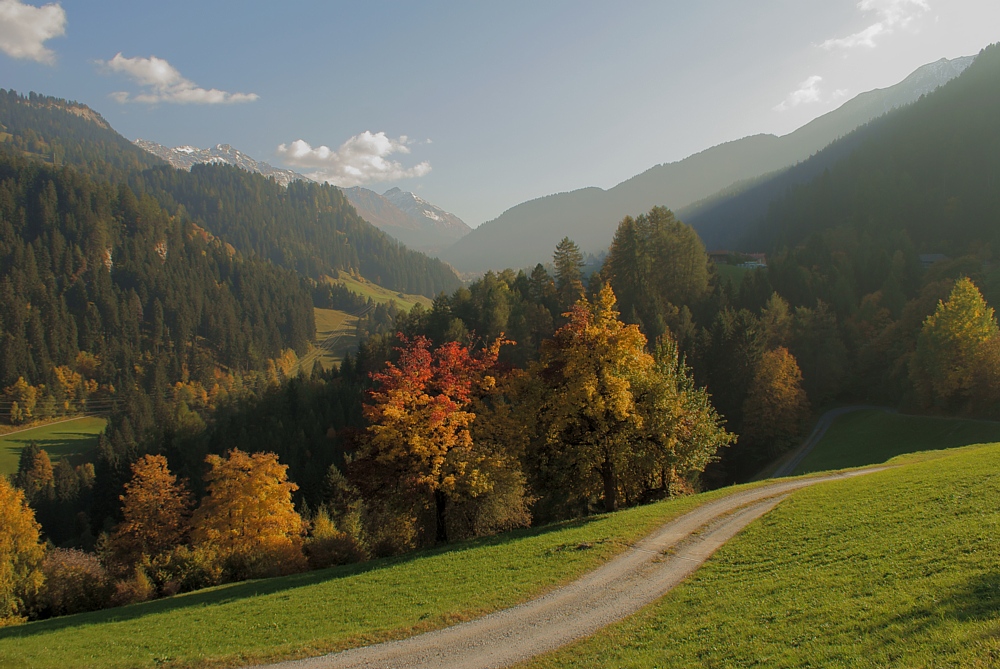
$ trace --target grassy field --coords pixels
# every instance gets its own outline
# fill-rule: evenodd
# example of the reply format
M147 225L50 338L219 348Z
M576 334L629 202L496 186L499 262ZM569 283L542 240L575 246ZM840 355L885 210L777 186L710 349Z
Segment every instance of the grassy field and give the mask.
M796 493L725 546L689 580L645 611L580 643L525 665L534 669L573 667L992 667L1000 665L1000 547L1000 444L914 457L902 456L914 464L856 479L813 487Z
M722 279L731 283L734 287L738 288L745 274L752 270L734 265L722 264L716 264L715 268Z
M0 667L144 667L237 666L263 660L309 655L438 628L524 601L593 569L660 524L706 501L733 491L728 489L644 506L612 514L457 545L453 547L289 577L229 585L138 605L54 619L0 630Z
M64 457L70 457L75 460L85 458L97 445L97 437L105 429L106 419L93 417L84 417L77 419L47 424L27 430L0 436L0 474L10 474L16 472L21 451L28 443L35 442L48 453L53 460Z
M357 344L355 325L358 317L343 311L328 309L314 308L316 327L316 346L303 356L293 373L298 373L298 368L304 368L308 374L319 360L325 369L329 369L341 362L345 354L353 349Z
M796 469L797 474L881 463L901 454L934 449L943 449L974 444L1000 442L1000 422L916 416L865 410L843 415L836 420L823 438Z
M344 285L354 292L379 303L387 303L392 300L396 302L397 306L404 311L409 311L415 303L419 303L426 307L430 307L433 301L425 296L397 293L365 280L354 277L345 272L340 272L335 282Z

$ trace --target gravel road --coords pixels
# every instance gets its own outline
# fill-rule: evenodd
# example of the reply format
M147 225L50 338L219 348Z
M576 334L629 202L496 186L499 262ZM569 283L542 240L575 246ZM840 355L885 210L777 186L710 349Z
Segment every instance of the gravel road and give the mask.
M862 470L781 482L735 493L699 507L666 524L620 556L587 575L544 596L470 622L400 640L307 659L270 665L258 669L482 669L507 667L595 633L604 626L623 619L663 596L696 570L713 552L754 520L768 512L793 491L819 483L880 471L886 467L874 467Z

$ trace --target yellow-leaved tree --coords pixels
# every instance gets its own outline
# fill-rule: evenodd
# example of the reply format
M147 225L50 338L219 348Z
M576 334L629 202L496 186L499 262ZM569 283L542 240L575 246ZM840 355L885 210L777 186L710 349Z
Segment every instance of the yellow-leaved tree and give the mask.
M566 492L567 502L602 497L605 510L612 511L618 507L619 472L628 466L632 451L632 439L642 427L642 417L637 407L634 386L653 368L654 360L645 350L646 340L636 325L626 325L619 320L614 292L606 284L591 303L581 298L566 315L568 322L543 344L540 364L532 371L543 387L539 409L538 432L532 455L545 486L557 486Z
M193 545L216 553L230 579L234 580L296 572L304 569L306 564L302 549L303 520L293 506L292 494L299 486L287 480L287 465L281 465L275 453L256 453L251 455L234 448L227 456L209 455L205 460L212 467L205 477L208 493L194 514L191 535Z
M947 301L939 302L934 313L925 319L918 338L917 347L910 366L910 375L920 401L924 406L948 410L962 409L971 401L979 366L988 350L988 343L1000 336L994 310L988 306L975 284L969 278L962 278L955 283Z
M0 626L21 622L24 618L25 602L37 593L43 582L41 564L45 554L45 548L39 537L40 527L25 499L23 492L10 484L5 476L0 475Z
M121 496L123 520L116 527L110 539L110 547L118 565L131 569L145 555L152 558L167 552L182 543L187 532L192 503L192 495L169 469L166 458L161 455L145 455L132 465L132 478L125 486L125 494Z

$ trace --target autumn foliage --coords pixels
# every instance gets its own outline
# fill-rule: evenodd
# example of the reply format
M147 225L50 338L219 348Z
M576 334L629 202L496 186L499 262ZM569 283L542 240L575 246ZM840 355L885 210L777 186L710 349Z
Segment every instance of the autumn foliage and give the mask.
M210 454L205 461L211 466L206 478L208 493L193 516L191 538L194 547L214 551L224 563L232 578L244 578L295 572L305 567L302 545L303 523L292 502L292 494L299 486L287 480L287 466L279 463L274 453L256 453L251 455L234 448L226 458Z
M111 548L119 564L131 566L140 561L142 556L153 557L163 554L182 543L188 530L188 522L192 505L192 495L169 470L166 458L161 455L146 455L132 465L132 480L125 485L125 494L121 496L123 520L116 528L110 540Z
M26 604L38 591L44 579L41 569L45 548L39 539L40 527L21 490L13 487L4 476L0 475L0 626L22 620L26 612Z
M364 407L364 414L370 423L367 440L361 457L399 474L399 482L385 481L434 498L434 536L437 541L447 541L446 511L449 499L473 497L489 490L491 483L483 465L487 455L476 449L471 434L471 426L476 416L468 409L475 396L493 387L497 381L489 372L495 365L500 348L506 341L501 337L476 354L456 342L449 342L432 351L430 340L421 336L410 340L401 336L398 363L388 363L384 371L374 374L375 387Z

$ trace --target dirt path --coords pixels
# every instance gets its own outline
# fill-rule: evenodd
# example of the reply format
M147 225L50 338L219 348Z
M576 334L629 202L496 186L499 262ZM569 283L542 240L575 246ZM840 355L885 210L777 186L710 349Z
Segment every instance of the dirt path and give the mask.
M822 439L835 420L840 416L857 411L866 410L894 412L892 408L866 405L854 405L836 408L826 412L821 416L813 430L805 442L799 447L777 468L767 473L766 478L778 478L792 475L802 462Z
M275 664L263 669L385 669L393 668L434 669L489 669L510 666L590 635L605 626L629 616L659 598L695 571L717 549L750 523L776 506L788 493L814 484L875 472L886 468L875 468L776 483L736 493L701 506L661 527L628 551L585 576L542 597L467 623L400 640L309 659Z

